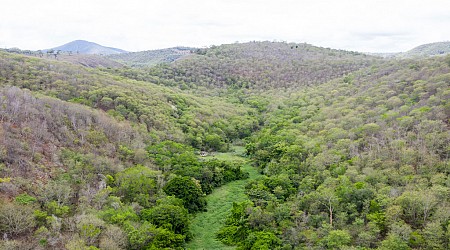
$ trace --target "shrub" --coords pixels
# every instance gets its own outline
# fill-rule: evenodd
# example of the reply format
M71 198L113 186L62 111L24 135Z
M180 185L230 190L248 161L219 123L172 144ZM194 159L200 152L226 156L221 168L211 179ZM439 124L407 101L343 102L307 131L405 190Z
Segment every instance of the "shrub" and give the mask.
M19 205L12 203L0 204L0 232L9 234L16 235L27 232L34 228L36 222L34 218L33 209L27 206Z

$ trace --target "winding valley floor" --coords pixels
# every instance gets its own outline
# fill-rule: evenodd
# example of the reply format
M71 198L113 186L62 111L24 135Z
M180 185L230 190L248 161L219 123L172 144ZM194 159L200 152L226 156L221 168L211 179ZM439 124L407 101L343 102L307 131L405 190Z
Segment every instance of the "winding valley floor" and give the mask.
M235 161L238 160L244 161L243 170L249 173L249 178L228 183L214 190L211 194L207 196L207 212L197 214L193 220L191 226L191 231L193 234L193 238L187 246L187 249L195 250L200 249L213 249L217 250L224 249L235 249L235 246L227 246L216 239L216 234L224 224L227 216L231 209L233 202L241 202L247 199L247 198L244 192L245 186L248 182L260 176L257 170L249 164L249 160L243 157L244 147L236 147L233 153L219 153L213 156L221 160Z

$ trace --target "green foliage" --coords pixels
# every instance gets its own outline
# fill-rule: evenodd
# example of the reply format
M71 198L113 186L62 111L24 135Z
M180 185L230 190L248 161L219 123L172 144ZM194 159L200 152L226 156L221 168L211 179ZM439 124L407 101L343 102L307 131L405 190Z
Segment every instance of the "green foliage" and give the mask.
M246 240L245 241L239 249L248 250L254 250L259 249L268 250L275 249L280 246L281 246L281 240L278 238L271 232L266 232L262 231L264 232L258 232L250 233Z
M24 193L17 196L16 195L15 201L20 204L25 205L31 204L37 201L37 199L25 193Z
M200 163L201 169L196 173L191 175L200 180L201 184L202 190L207 194L211 193L213 188L219 187L226 183L228 183L232 181L244 179L248 178L248 173L244 172L241 168L241 164L238 162L232 162L222 161L215 159L210 160L206 161Z
M125 231L128 236L130 249L154 249L169 248L180 249L184 241L184 235L175 234L169 230L158 228L148 222L143 222L145 223L133 225L130 223L125 223L124 225Z
M203 196L204 196L200 186L196 181L189 177L176 176L168 181L164 188L164 192L169 195L173 195L178 198L183 200L183 204L185 208L187 208L190 213L202 211L205 211L206 206L206 202Z
M423 58L399 60L381 59L359 53L320 48L305 44L254 42L219 46L199 50L182 60L146 69L129 68L91 69L58 61L0 52L0 140L0 187L4 201L0 201L0 230L10 238L8 247L30 249L25 244L36 225L40 226L33 247L49 248L90 249L147 249L180 248L192 236L188 231L191 213L205 210L205 194L209 194L214 213L207 213L192 229L210 238L222 224L223 210L231 207L230 199L251 201L234 205L222 229L217 234L221 241L247 249L313 249L317 248L368 249L448 249L449 230L449 147L450 137L448 132L450 71L448 57ZM250 171L252 181L247 181L241 162L229 162L231 144L245 145L247 158L257 169ZM201 160L197 151L222 151ZM211 238L196 246L222 247ZM101 220L93 217L82 223L79 218L97 212ZM265 177L255 178L257 170ZM176 197L164 197L165 193Z
M204 140L205 146L207 150L214 151L225 151L227 150L225 142L224 142L222 137L216 134L207 134Z
M48 215L46 211L37 210L33 210L35 211L33 212L35 220L38 222L38 225L44 225L46 222L46 218L47 220Z
M70 210L69 206L63 205L58 204L56 201L52 201L50 202L45 204L45 206L47 213L51 215L55 215L59 217L64 217L69 215L67 214L71 211Z
M226 224L217 234L217 238L226 244L231 245L235 245L245 241L249 234L249 225L246 224L248 220L248 215L246 210L253 205L250 201L246 201L239 203L233 203L233 206L231 210L231 214L227 218L225 224Z
M386 239L381 242L380 250L388 250L395 249L402 250L406 250L410 249L410 248L407 243L407 242L404 241L399 237L395 235L389 235Z
M126 146L122 145L119 145L118 153L120 154L120 158L123 160L130 160L134 155L134 151Z
M328 233L328 234L323 240L324 244L329 248L327 249L339 249L343 246L348 245L351 243L351 238L350 233L344 230L333 230Z
M384 233L386 230L386 216L384 212L382 212L376 211L378 212L374 212L367 215L367 219L370 221L373 221L378 226L379 230L383 231Z
M123 201L128 202L137 202L144 207L148 207L153 202L152 200L157 191L156 180L159 173L145 166L137 165L137 166L129 168L121 172L117 173L114 179L115 191L117 195L123 197Z
M148 221L157 226L164 228L173 232L177 234L187 235L189 231L189 222L188 211L183 207L173 205L165 204L161 204L149 209L145 209L141 210L141 219Z
M147 148L148 152L160 168L162 170L170 171L178 175L192 177L200 181L202 191L207 194L211 193L213 188L220 186L231 181L247 178L247 174L242 171L240 163L222 161L215 159L204 161L199 160L192 147L186 146L182 144L171 141L166 141Z
M296 221L297 225L285 223L273 224L269 228L285 232L290 229L292 234L283 234L279 237L288 245L305 247L319 244L317 237L323 237L321 244L330 248L340 248L332 242L329 246L324 242L333 230L343 230L350 236L350 240L344 240L345 245L375 248L384 240L383 247L388 248L395 244L413 247L423 247L423 242L432 234L417 234L426 227L435 232L436 249L443 246L443 232L432 226L438 220L437 211L439 204L445 207L449 202L448 198L438 199L442 184L432 181L430 177L444 172L447 177L449 172L438 166L447 166L447 154L441 150L449 143L448 130L444 128L446 113L442 104L437 104L444 96L437 92L448 88L448 80L424 77L419 72L432 62L437 64L428 71L437 73L441 69L449 70L443 59L434 58L427 60L418 60L378 65L390 73L374 71L369 75L363 71L352 73L352 80L347 77L316 86L288 98L268 113L263 128L248 139L246 150L256 165L267 177L250 183L247 187L247 193L254 204L253 210L269 216L280 206L275 201L300 212L281 216L289 221ZM418 145L420 141L426 142L421 149ZM301 238L293 237L301 230ZM252 219L245 223L250 228ZM297 220L307 215L306 220ZM396 242L398 236L402 243ZM397 84L390 85L393 80ZM430 113L437 112L437 116Z
M111 207L106 209L100 213L101 218L105 220L107 222L116 224L121 225L125 223L127 221L138 221L139 217L133 209L132 207L128 206L118 205L117 203L113 205L118 208Z
M84 215L79 218L80 221L77 223L77 227L79 235L86 243L88 245L98 245L99 237L102 231L105 227L105 223L94 215Z
M217 233L225 229L224 215L229 214L234 202L239 203L248 200L244 192L246 183L260 176L256 169L247 164L244 164L241 169L249 173L249 178L228 183L216 189L210 194L206 196L207 202L207 212L197 214L193 219L191 225L191 229L193 236L191 241L187 245L187 249L201 249L205 248L222 249L232 248L233 247L228 247L223 243L226 237L230 236L230 238L238 234L233 226L227 226L226 229L231 229L232 231L223 233L219 242ZM225 161L241 161L243 160L241 147L237 147L235 151L212 156ZM234 245L232 238L231 241L225 244Z
M162 142L158 144L147 148L150 156L154 159L156 164L162 169L169 168L182 169L185 165L193 167L199 164L197 157L194 152L194 148L176 142L167 140Z

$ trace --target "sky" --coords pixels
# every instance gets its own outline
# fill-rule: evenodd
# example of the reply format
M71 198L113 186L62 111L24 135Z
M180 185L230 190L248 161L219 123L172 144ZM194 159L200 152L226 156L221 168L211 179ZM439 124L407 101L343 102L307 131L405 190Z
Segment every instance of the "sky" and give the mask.
M52 48L76 40L85 40L130 51L138 51L181 46L204 47L229 43L255 41L281 41L312 44L317 46L365 52L397 52L406 51L422 44L450 40L450 0L212 0L71 0L0 0L0 48L17 48L34 50Z

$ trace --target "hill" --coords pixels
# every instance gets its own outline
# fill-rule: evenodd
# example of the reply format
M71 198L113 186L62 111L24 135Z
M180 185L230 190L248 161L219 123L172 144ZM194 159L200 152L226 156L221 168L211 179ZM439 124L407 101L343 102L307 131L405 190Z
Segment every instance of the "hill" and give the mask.
M58 51L58 50L66 52L71 52L75 54L79 53L82 54L100 54L104 55L117 54L124 53L128 52L120 49L110 47L106 47L92 42L81 40L76 40L60 46L45 50L43 51L47 51L51 50Z
M218 236L225 243L248 249L263 244L268 249L405 249L448 248L448 240L450 216L449 150L450 140L450 56L413 60L394 60L354 72L346 77L337 79L291 94L284 102L275 106L265 117L265 123L262 129L249 138L246 147L248 154L265 177L246 185L247 202L235 204ZM420 242L413 241L418 237L422 238Z
M422 57L434 56L441 55L445 55L450 53L450 42L437 42L435 43L423 44L408 51L397 55L396 56L401 58Z
M375 63L381 59L360 53L316 47L308 44L292 44L276 42L250 42L248 43L222 45L204 49L197 49L195 54L180 59L171 64L152 69L154 75L158 75L168 79L174 79L192 87L197 86L223 88L232 87L250 89L296 89L322 83L347 74Z
M97 68L95 67L114 68L120 68L124 66L124 65L116 61L115 61L103 56L94 54L74 54L60 53L56 58L50 55L51 56L46 56L47 59L53 59L59 61L69 62L69 63L81 65L86 67Z
M214 223L221 230L208 234L226 244L246 249L448 249L450 230L450 149L450 56L384 59L358 53L299 44L254 42L216 46L198 50L173 62L149 67L95 67L19 51L12 53L0 51L0 235L0 249L181 249L200 232L198 228L189 226L194 216L200 216L207 206L205 197L224 184L239 189L241 203L228 204L231 210ZM233 161L231 150L236 148L249 165L242 168L243 161ZM251 168L262 176L242 182L232 182L249 177L244 170ZM220 200L213 205L221 207Z
M149 67L154 66L158 64L165 63L170 63L175 61L187 55L191 54L191 51L195 50L194 48L186 47L175 47L171 48L156 50L152 50L136 52L132 52L126 53L109 55L108 58L112 59L131 67Z
M123 229L103 223L116 221L91 215L87 217L78 213L81 203L98 211L114 211L117 207L105 199L115 199L112 194L123 196L120 186L125 185L123 191L129 192L125 182L141 179L145 185L137 184L136 188L145 187L146 197L131 194L129 201L148 209L165 197L162 187L176 174L187 177L181 180L202 193L230 181L245 177L239 166L215 161L199 162L195 151L227 151L231 141L246 137L259 126L255 110L242 105L230 104L223 98L203 98L151 83L132 80L97 69L50 59L0 52L0 177L0 230L9 240L0 242L0 248L36 249L40 247L39 241L25 239L36 225L45 231L50 229L47 219L54 218L67 226L73 226L99 222L105 230L119 230L113 240L104 238L101 242L116 249L129 245ZM69 244L78 244L76 238L66 238L66 228L51 228L52 240L43 234L45 248L72 249ZM176 237L176 241L166 246L180 247L184 242L186 230L175 232L151 225L151 235ZM183 200L173 197L170 206L180 212L184 220L188 220L187 210L188 204L180 205ZM117 191L104 189L108 178L117 178ZM190 213L202 208L202 198L197 196L199 204L188 209ZM130 205L120 202L119 206L130 211L134 210ZM34 219L33 210L40 214L43 221L39 222ZM142 243L131 243L135 249L143 249ZM175 154L179 158L180 164L173 161ZM130 230L137 225L129 221ZM200 182L193 182L194 175L197 180L204 179ZM21 220L11 220L19 215ZM183 166L189 161L189 169Z

